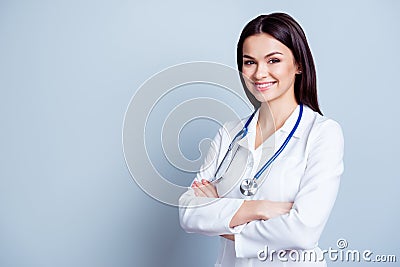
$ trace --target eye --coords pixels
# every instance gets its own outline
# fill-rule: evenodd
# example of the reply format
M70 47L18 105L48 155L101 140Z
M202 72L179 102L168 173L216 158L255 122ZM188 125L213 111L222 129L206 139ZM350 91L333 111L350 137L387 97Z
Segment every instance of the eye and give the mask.
M272 58L268 60L269 61L267 62L272 64L280 62L280 60L276 58Z
M255 64L255 62L251 60L246 60L245 62L244 60L244 65L248 65Z

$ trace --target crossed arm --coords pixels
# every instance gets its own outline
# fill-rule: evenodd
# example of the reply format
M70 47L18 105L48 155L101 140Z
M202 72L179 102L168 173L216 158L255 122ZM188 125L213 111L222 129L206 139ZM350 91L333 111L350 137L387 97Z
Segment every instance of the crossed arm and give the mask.
M257 257L256 252L266 244L272 249L276 250L285 249L311 249L315 247L323 230L335 201L343 171L343 151L344 147L342 129L337 123L331 120L325 120L317 122L307 140L308 148L307 165L303 175L293 203L285 202L274 202L266 200L251 200L220 198L214 186L204 179L213 175L215 168L205 169L193 184L191 189L186 192L181 196L180 221L181 225L186 232L210 235L220 235L231 240L235 239L235 252L237 258L250 258ZM209 153L208 165L216 153ZM219 148L215 144L213 150ZM211 201L217 198L221 201ZM235 227L241 224L245 227ZM209 203L211 205L201 205Z
M229 223L229 227L233 228L233 227L257 220L266 220L288 213L292 207L293 203L289 202L277 202L266 200L245 200L238 210L234 215ZM213 184L208 181L204 179L200 182L197 181L193 182L192 187L196 196L200 197L219 198L217 191ZM230 240L234 241L234 234L228 235L221 235L221 236Z

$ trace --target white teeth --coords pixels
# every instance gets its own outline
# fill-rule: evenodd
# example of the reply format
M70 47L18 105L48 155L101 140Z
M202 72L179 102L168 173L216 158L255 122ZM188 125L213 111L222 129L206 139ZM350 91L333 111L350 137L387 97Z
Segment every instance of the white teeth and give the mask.
M269 83L257 84L257 87L261 88L265 88L273 85L275 83L271 82Z

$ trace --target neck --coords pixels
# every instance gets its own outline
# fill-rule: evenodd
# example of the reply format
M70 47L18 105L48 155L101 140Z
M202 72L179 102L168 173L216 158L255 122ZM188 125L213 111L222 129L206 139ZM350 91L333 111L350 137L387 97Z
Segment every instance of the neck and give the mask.
M293 101L279 102L275 101L265 102L261 103L259 114L258 123L260 128L264 131L271 131L272 129L277 130L282 127L285 122L289 117L298 105L297 101L294 98Z

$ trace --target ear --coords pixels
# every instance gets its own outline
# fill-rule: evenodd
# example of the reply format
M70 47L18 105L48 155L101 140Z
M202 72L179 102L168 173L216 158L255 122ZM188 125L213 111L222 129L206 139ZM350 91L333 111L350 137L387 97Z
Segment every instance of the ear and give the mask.
M294 62L296 69L296 73L294 74L298 75L302 74L302 66L298 63L296 61Z

